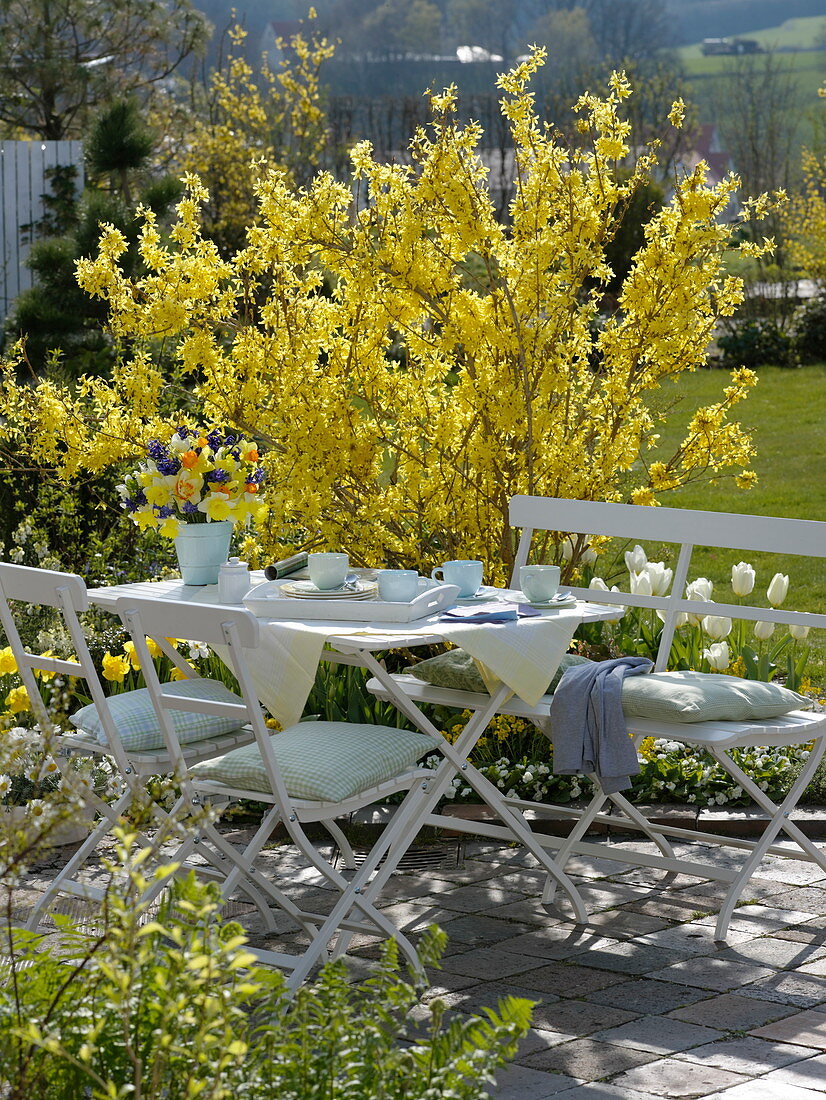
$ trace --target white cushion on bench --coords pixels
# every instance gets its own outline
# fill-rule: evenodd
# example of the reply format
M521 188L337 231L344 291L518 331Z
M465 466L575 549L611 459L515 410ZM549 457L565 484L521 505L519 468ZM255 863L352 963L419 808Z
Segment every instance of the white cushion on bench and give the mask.
M647 718L686 723L709 721L744 721L771 718L810 706L810 700L778 684L749 680L723 674L688 671L670 671L626 678L622 691L623 710L627 717Z

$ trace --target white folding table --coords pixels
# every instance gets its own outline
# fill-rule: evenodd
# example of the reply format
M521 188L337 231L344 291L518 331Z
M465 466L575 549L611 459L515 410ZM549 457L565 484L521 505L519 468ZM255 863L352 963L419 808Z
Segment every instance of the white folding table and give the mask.
M423 825L440 823L433 811L457 774L501 820L507 839L523 844L568 897L578 923L587 923L587 912L575 885L556 864L517 807L508 805L502 793L468 760L482 732L513 692L505 681L492 689L489 702L474 711L455 743L448 741L407 694L401 691L376 656L378 652L454 641L472 652L474 635L469 634L465 625L446 622L434 617L409 623L381 624L294 620L262 622L262 638L270 626L282 653L292 637L299 643L310 631L329 647L319 652L320 659L337 664L347 664L366 668L381 685L386 696L418 729L436 738L442 759L430 776L408 794L366 859L357 870L327 919L331 936L352 909L354 895L365 894L365 900L374 900ZM112 610L120 596L143 596L185 603L220 604L216 586L186 587L178 580L112 586L88 591L91 603ZM504 637L518 644L510 653L509 670L517 663L519 644L528 631L537 640L552 627L535 626L537 617L507 624L484 624L486 667L497 675L496 662L490 663L491 637L499 644ZM580 623L614 619L622 614L621 608L578 602L575 607L545 612L540 618L557 624L553 629L573 632ZM537 694L541 695L557 665L560 654L546 669ZM264 646L256 656L260 676L267 652ZM509 627L507 635L501 633L502 625ZM266 690L259 692L267 705Z

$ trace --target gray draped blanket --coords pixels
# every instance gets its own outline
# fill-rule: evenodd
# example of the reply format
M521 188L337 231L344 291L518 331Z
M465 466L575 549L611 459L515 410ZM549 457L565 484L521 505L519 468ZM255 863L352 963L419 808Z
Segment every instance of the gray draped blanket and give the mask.
M622 686L625 676L646 673L654 666L649 659L637 657L622 657L617 659L571 667L565 671L551 701L549 728L542 727L554 744L553 771L558 774L595 774L606 794L621 791L631 787L630 777L640 771L635 745L628 734L622 707Z

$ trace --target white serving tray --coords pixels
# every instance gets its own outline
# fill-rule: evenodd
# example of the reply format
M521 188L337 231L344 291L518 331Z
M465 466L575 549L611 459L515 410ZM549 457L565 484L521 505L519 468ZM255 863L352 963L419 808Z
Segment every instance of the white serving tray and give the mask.
M460 588L455 585L441 585L427 588L409 603L384 601L377 599L348 600L339 598L333 599L292 598L281 594L281 584L291 577L254 586L243 599L243 604L259 618L289 620L320 620L406 623L436 614L456 604Z

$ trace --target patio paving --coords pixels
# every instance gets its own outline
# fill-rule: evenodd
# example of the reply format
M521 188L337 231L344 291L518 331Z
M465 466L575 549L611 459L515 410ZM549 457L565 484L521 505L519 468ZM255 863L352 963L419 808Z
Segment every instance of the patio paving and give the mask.
M425 999L440 995L454 1012L474 1012L510 993L534 1000L534 1027L491 1094L499 1100L701 1100L823 1100L826 1095L826 875L814 865L767 858L734 918L727 946L712 940L719 884L678 876L666 884L658 871L631 871L612 861L576 858L571 873L594 916L591 928L577 928L540 903L543 878L520 849L470 841L460 854L456 842L445 842L441 860L424 869L393 875L380 906L410 933L436 922L448 933L448 951ZM264 869L289 882L294 895L322 907L333 897L300 872L290 848L276 847L263 854ZM251 906L237 904L231 914L247 928L252 944L271 948L296 942L291 931L264 937ZM34 867L29 885L41 889L65 855ZM357 972L376 954L376 941L364 938L355 949ZM698 844L681 845L697 859L726 860L727 855Z

